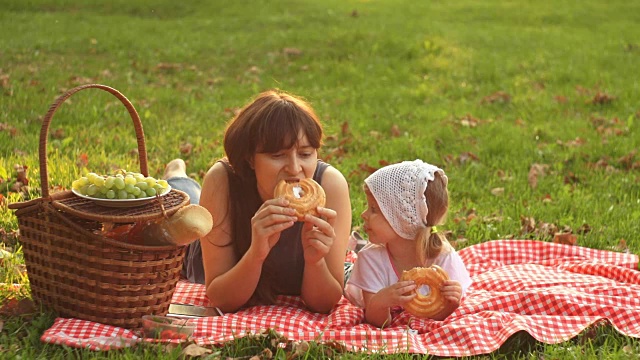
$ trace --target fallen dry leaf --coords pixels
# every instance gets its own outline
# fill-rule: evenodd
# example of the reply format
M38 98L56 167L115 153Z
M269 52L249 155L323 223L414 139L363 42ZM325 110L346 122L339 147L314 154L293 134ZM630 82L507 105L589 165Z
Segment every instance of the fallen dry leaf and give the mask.
M401 130L399 128L395 123L391 128L390 130L392 138L393 137L400 137L402 134Z
M470 114L466 114L463 118L460 119L460 124L464 127L474 128L480 124L481 120L478 119L474 117Z
M203 355L212 353L212 350L208 348L202 347L193 343L191 344L190 344L182 350L181 355L183 356L198 357L203 356Z
M578 85L576 87L576 92L580 95L589 95L591 94L591 90L582 86Z
M468 162L475 161L479 161L479 157L475 154L471 152L465 152L467 153L460 154L458 158L458 162L461 164L464 164Z
M27 174L28 166L26 165L21 165L15 164L14 168L17 174L17 178L16 176L17 181L21 182L25 186L29 184L29 179L28 181Z
M486 96L481 100L481 104L489 104L498 102L502 103L506 103L510 102L511 98L511 96L507 93L503 91L498 91L490 95Z
M175 70L180 70L182 67L182 65L177 63L159 63L156 65L156 69L165 71L168 70L174 71Z
M571 233L556 233L553 239L553 243L563 244L568 245L576 245L577 241L577 236Z
M582 224L576 231L576 233L583 235L588 233L592 230L591 229L590 225L586 224Z
M563 104L567 102L567 98L564 96L560 95L556 95L555 97L554 95L554 100L558 103L559 103Z
M302 341L292 343L292 347L293 355L297 357L303 355L308 352L308 351L310 347L309 343L306 341L302 340Z
M341 128L341 134L344 136L350 135L350 130L349 123L346 121L342 123Z
M5 131L9 133L12 137L16 135L17 135L17 128L13 127L15 126L10 125L7 123L0 123L0 131Z
M259 360L266 359L272 359L273 357L273 353L271 349L267 348L265 348L264 350L263 348L261 359Z
M593 104L600 105L612 103L615 98L615 97L606 93L598 91L594 96L589 102Z
M564 142L558 139L556 142L557 145L568 147L577 147L585 144L586 142L585 140L580 138L581 137L576 137L575 139Z
M31 299L25 298L20 300L14 299L8 299L0 308L0 316L5 317L10 317L27 315L31 315L36 313L36 307L34 303Z
M179 146L180 153L184 155L189 155L191 154L193 149L193 145L190 143L184 143Z
M359 164L358 166L360 170L361 170L369 174L370 174L376 171L378 169L373 167L372 167L367 164Z
M65 136L65 130L62 128L58 128L52 132L51 137L54 139L63 139Z
M522 235L534 232L536 228L536 222L534 218L532 217L526 217L521 215L521 231Z
M535 163L531 165L528 175L528 181L531 188L535 189L537 186L539 177L545 176L547 171L549 167L549 165L543 164L539 164Z
M580 182L580 180L573 172L569 171L564 177L563 180L564 184L575 184Z
M504 170L500 169L496 172L496 176L501 180L504 181L511 181L513 180L513 176L510 176L512 175L506 173Z
M255 66L251 66L247 71L250 73L254 74L258 74L262 72L262 70L258 67L254 65Z
M8 74L0 74L0 87L7 89L10 88L10 81L9 83L10 75Z
M468 242L468 239L463 237L456 239L448 242L456 249L458 249L466 243Z
M628 170L632 169L636 163L634 160L637 153L637 149L633 149L631 152L617 159L617 162L624 168Z
M559 231L558 226L552 223L543 223L541 224L540 224L538 229L538 233L541 234L548 236L554 236Z
M504 193L505 189L502 187L499 187L491 189L491 194L495 196L502 196Z
M627 252L628 254L629 250L626 240L623 238L621 238L615 248L616 248L617 251L626 252Z
M595 129L597 133L603 136L603 142L606 142L608 137L613 136L619 136L627 134L630 131L625 122L616 117L609 120L599 117L591 118L591 122Z
M297 48L284 48L283 51L284 54L288 56L289 55L294 56L298 56L303 54L302 50L301 50Z
M76 165L80 168L86 167L88 164L88 155L85 153L80 153L76 162Z

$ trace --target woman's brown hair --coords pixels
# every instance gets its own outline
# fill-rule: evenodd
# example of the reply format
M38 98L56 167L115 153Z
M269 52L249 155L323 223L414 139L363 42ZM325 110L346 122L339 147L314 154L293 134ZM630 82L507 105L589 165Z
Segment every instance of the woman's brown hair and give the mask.
M228 124L224 138L224 146L229 180L229 213L231 224L231 239L237 259L241 258L251 245L251 219L263 202L258 192L255 172L251 166L255 153L273 153L293 147L297 142L301 133L306 135L310 145L318 150L322 144L322 127L317 116L308 102L301 98L280 90L270 90L260 94L241 110ZM272 303L275 297L271 290L271 283L278 280L267 277L270 272L266 267L262 272L261 279L250 303Z

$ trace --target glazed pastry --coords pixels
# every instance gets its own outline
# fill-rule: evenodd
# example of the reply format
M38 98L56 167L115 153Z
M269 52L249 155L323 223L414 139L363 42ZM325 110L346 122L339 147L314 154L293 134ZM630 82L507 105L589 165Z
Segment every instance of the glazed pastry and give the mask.
M441 288L445 281L449 279L448 274L439 265L433 265L429 267L417 267L407 271L403 271L400 281L405 281L410 280L414 281L417 286L415 290L417 296L410 302L405 305L405 310L417 317L424 318L432 318L445 308L445 300L441 293ZM420 291L420 287L427 285L431 289L428 295L423 295Z
M288 182L282 179L276 186L274 192L274 198L284 198L288 200L290 204L289 206L296 211L296 215L299 221L303 221L306 214L310 214L316 216L320 216L317 212L317 207L324 207L326 200L326 196L324 190L317 182L310 178L305 178L297 182Z

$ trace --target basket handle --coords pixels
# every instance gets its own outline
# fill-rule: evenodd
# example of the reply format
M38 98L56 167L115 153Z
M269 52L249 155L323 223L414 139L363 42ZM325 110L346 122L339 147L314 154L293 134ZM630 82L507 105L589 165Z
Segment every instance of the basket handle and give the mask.
M97 84L88 84L72 88L55 100L44 117L40 133L39 154L42 197L46 199L49 195L47 160L47 149L48 131L51 120L54 114L61 104L76 92L89 88L97 88L109 92L119 99L124 105L132 118L135 130L138 147L140 170L144 176L148 176L148 171L147 154L142 124L139 116L133 105L125 96L115 89L105 85Z

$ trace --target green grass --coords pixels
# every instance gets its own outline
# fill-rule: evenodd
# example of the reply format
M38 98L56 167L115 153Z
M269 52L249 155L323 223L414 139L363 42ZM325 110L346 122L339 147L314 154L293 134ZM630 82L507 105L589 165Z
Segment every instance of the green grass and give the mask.
M538 224L547 223L576 230L587 226L592 230L578 237L580 246L615 250L624 238L630 252L639 253L640 213L640 155L635 154L639 142L640 106L637 101L640 84L635 75L640 64L640 3L624 1L380 1L278 1L206 2L146 1L34 0L30 1L5 0L0 8L0 125L0 174L12 174L14 164L28 165L33 197L37 197L40 183L38 145L41 122L50 104L65 90L91 81L108 85L124 93L139 111L144 127L151 175L159 177L166 161L183 156L197 179L222 153L221 143L224 126L235 110L258 92L275 86L307 97L323 120L328 137L322 155L347 176L351 187L355 228L366 201L360 188L368 167L417 158L443 166L449 176L452 204L447 227L463 246L503 237L551 239L547 235L522 232L521 217L533 217ZM134 130L125 109L112 95L91 89L76 94L58 109L51 123L47 164L50 185L66 187L84 171L108 172L115 168L138 168ZM581 341L556 345L535 344L520 355L529 358L622 358L638 356L638 341L610 331L600 338L584 335ZM76 351L41 344L37 339L50 319L38 319L12 337L8 320L1 333L0 352L26 358L63 358ZM17 221L5 203L0 209L0 229L17 230ZM156 357L153 347L108 355L113 358ZM532 164L547 165L547 171L533 188L527 178ZM3 282L25 282L10 267L2 265ZM11 202L22 200L0 183L0 192ZM494 357L514 355L507 343ZM89 156L86 170L76 165L81 154ZM179 150L184 143L194 146L188 155ZM597 94L606 94L611 101L594 101ZM504 188L502 195L492 195L494 188Z

